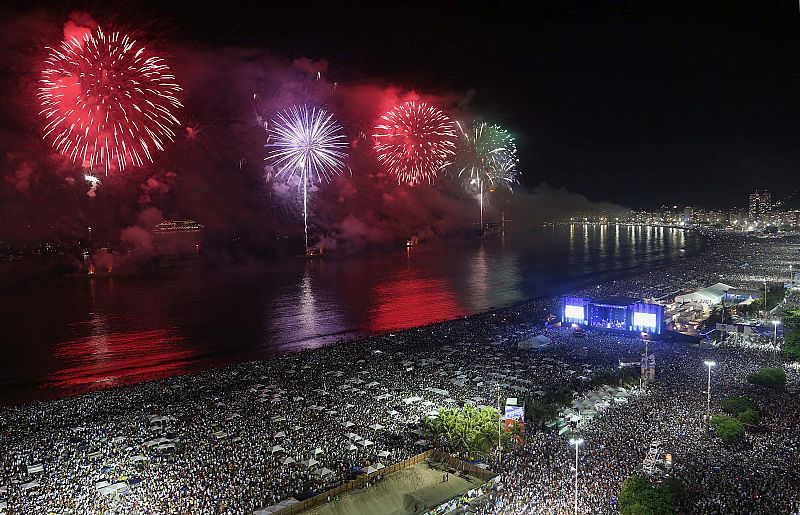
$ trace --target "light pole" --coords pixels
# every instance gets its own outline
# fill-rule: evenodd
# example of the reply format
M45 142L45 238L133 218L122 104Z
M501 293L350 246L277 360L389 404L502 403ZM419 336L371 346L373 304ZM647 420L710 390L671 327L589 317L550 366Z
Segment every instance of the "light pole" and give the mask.
M569 444L575 446L575 487L574 510L574 515L578 515L578 495L579 497L578 488L578 458L578 454L579 446L583 444L584 441L581 437L576 439L570 439Z
M706 428L708 428L710 423L710 412L711 390L711 371L712 367L716 365L715 361L706 360L704 363L708 368L707 396L707 403L706 424Z
M774 326L773 337L773 348L775 359L776 363L777 361L778 352L777 343L777 327L780 323L780 321L778 320L772 320L773 328Z
M766 325L768 313L767 302L767 283L765 280L764 285L764 321Z
M645 354L644 358L645 360L644 383L644 387L646 390L647 382L649 379L649 349L648 345L650 341L647 339L648 333L642 331L641 336L644 341L645 345ZM640 390L643 387L642 382L640 377Z
M500 387L499 382L496 387L497 389L497 398L499 419L498 424L498 461L501 462L502 460L502 448L501 437L503 421L502 417L500 395Z

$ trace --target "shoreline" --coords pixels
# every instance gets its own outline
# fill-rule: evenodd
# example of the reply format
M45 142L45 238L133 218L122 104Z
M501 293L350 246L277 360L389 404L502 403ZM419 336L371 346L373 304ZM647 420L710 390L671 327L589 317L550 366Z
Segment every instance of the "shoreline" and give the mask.
M701 255L708 247L713 237L701 231L697 231L702 238L702 248L696 253L673 262L662 263L648 270L636 270L615 279L609 279L600 283L592 283L581 288L568 287L557 293L548 292L502 306L492 307L486 310L432 323L393 330L369 333L360 328L343 330L340 334L356 334L350 338L331 334L310 336L303 339L291 341L286 344L293 348L282 350L278 349L268 355L251 359L239 360L168 376L109 387L104 387L72 394L47 396L26 401L0 404L0 410L33 404L54 402L72 398L129 388L144 384L164 382L176 378L236 367L272 360L281 356L307 352L312 352L341 345L369 344L372 340L380 339L389 335L430 328L474 317L495 316L503 312L531 308L534 303L550 303L553 310L561 296L582 293L588 295L594 294L594 289L621 281L630 281L641 275L657 272L662 269ZM334 340L312 348L295 348L305 342L317 342L321 340ZM113 279L113 277L86 277L90 280L99 279ZM38 382L29 383L32 387L42 386ZM585 281L573 280L574 283L585 284ZM543 319L534 323L541 324ZM131 276L120 276L125 279ZM540 315L546 316L547 312Z
M590 331L586 339L575 339L568 330L550 330L555 345L539 352L519 351L514 343L542 330L534 323L558 298L550 296L457 319L274 357L82 395L0 409L4 425L0 429L8 444L5 479L14 502L29 503L46 511L73 513L109 510L112 500L94 491L98 469L110 480L133 477L144 482L124 485L130 491L118 513L159 512L178 486L186 491L179 501L201 512L214 512L219 498L228 499L235 513L246 513L288 498L327 490L347 479L352 464L370 462L379 451L388 453L387 466L414 454L420 450L415 432L426 413L444 401L430 389L447 390L452 398L492 405L497 372L510 384L530 390L563 386L580 392L578 377L588 362L593 369L615 366L619 358L629 359L639 353L639 339ZM583 488L618 488L619 475L639 464L648 442L636 439L633 449L611 420L637 425L650 418L649 403L663 396L656 413L677 409L672 402L675 387L693 415L704 409L704 399L683 393L680 388L695 390L704 384L704 371L695 372L690 363L711 352L730 369L715 380L735 393L744 374L769 357L757 352L738 349L690 349L680 344L668 343L659 346L659 377L652 393L612 411L583 433L596 453L607 453L617 446L604 441L621 442L620 470L603 472L603 483L593 482ZM736 252L714 244L705 252L623 280L614 280L587 289L598 295L638 291L644 297L667 286L702 284L724 272L734 276L742 259L751 262L756 254L765 275L779 276L786 256L774 256L780 248L790 253L789 245L759 248L732 238ZM557 435L533 432L529 443L492 469L507 475L509 502L526 502L522 484L538 484L521 478L537 469L528 467L527 449L539 456L541 445L560 460L566 446ZM695 419L680 411L682 433L668 437L687 478L696 472L685 456L697 458L696 450L678 448L699 441ZM25 496L21 489L32 476L24 467L40 463L45 471L35 476L48 486L38 497ZM318 478L313 468L282 464L285 455L298 462L315 458L334 475ZM596 513L606 513L611 490L594 491ZM352 451L342 447L349 425L351 433L365 435ZM161 434L166 451L153 450L152 437ZM561 509L558 498L547 498L547 509ZM542 495L558 487L541 483ZM547 361L564 364L548 371ZM62 495L79 496L66 505ZM744 367L734 364L747 356ZM379 422L383 430L369 429Z
M7 392L16 392L0 403L0 407L10 407L39 402L46 402L120 388L124 388L151 381L156 381L189 374L201 373L208 370L217 370L236 365L270 359L290 353L303 351L306 344L318 348L347 343L357 343L389 334L427 326L431 324L370 333L366 327L342 327L339 333L313 335L294 340L278 341L273 345L264 346L262 351L254 348L246 352L239 350L230 354L208 355L201 354L185 362L175 361L175 367L186 369L167 377L147 378L147 370L135 370L128 376L124 372L116 381L122 384L108 387L101 381L87 382L73 386L60 386L44 377L27 382L8 382L4 387ZM555 300L568 292L593 288L598 284L589 276L573 277L560 285L544 284L536 295L507 304L453 318L440 320L435 324L451 322L467 316L485 316L505 310L524 309L529 304ZM597 272L604 275L604 282L625 281L643 273L652 272L703 253L709 245L707 236L697 235L698 250L675 260L657 263L647 270L633 269ZM235 269L227 273L238 275L243 272ZM212 350L226 352L224 346ZM115 376L109 376L110 381L115 383ZM133 378L129 383L127 376ZM194 347L185 347L188 351Z

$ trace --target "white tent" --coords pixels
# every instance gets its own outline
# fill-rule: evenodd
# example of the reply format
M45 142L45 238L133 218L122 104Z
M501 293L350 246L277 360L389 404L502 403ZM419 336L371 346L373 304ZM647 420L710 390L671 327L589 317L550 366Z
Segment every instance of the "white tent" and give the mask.
M389 457L390 455L389 451L383 450L376 455L379 457Z
M319 455L317 454L321 454L324 452L320 447L316 447L314 451L313 452L314 456Z
M359 448L351 443L347 443L345 449L345 450L349 451L353 451L358 449Z
M297 461L292 457L288 456L281 459L281 464L285 464L283 465L294 463Z
M324 468L319 468L314 471L315 475L317 475L321 477L325 477L333 474L333 471L327 468L322 467Z
M363 469L366 474L371 474L378 471L378 469L370 465L365 469Z
M286 437L286 433L284 431L280 431L276 433L275 432L274 438L284 438Z
M43 472L43 465L40 463L36 463L38 464L27 465L27 470L28 474Z
M320 463L316 460L312 458L308 459L300 463L308 468L314 467L313 466L318 464Z
M734 288L723 283L717 283L690 293L679 295L675 297L676 304L691 303L699 303L709 305L713 305L720 304L728 291Z
M286 450L282 447L283 446L278 445L271 447L271 453L282 452Z
M368 426L372 429L377 431L385 428L386 427L380 424L376 423L375 424Z
M381 463L380 462L375 464L375 468L378 470L384 469L385 467L386 466Z
M345 421L347 422L343 422L342 425L343 426L346 428L349 428L355 426L355 424L354 423L350 421Z
M359 442L357 442L361 445L366 448L366 447L374 445L374 442L365 439Z

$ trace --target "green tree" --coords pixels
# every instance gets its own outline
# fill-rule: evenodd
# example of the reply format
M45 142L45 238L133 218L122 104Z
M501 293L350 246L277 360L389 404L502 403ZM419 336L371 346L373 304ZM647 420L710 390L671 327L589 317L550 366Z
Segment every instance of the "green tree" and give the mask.
M788 333L800 333L800 309L791 309L783 313L782 323L784 327L784 331Z
M555 404L559 406L569 406L572 402L574 397L572 391L564 387L557 389L546 390L543 399L544 402L550 404Z
M678 478L673 476L665 479L662 484L661 488L665 495L666 495L671 499L673 506L678 506L684 500L686 493L686 486L684 482Z
M618 499L621 513L625 515L670 515L677 512L677 504L683 495L684 489L681 481L666 483L659 488L655 488L646 477L635 475L629 477L623 481L622 488Z
M758 407L754 401L745 397L731 396L723 399L720 404L723 410L728 414L737 415L742 412L748 410L752 410L758 412Z
M758 425L759 421L759 412L755 410L748 409L741 412L737 415L738 420L745 425L753 426Z
M637 475L632 475L625 479L622 484L622 488L618 499L621 509L626 505L630 506L638 503L639 500L645 496L653 488L648 478Z
M783 355L787 358L793 360L800 360L800 309L794 309L784 312L782 320L784 334Z
M512 433L500 426L499 414L496 408L486 407L479 409L467 403L462 409L454 408L449 409L440 408L437 417L428 418L425 423L432 435L433 439L437 444L448 446L458 451L466 453L469 457L473 458L485 455L496 447L499 437L509 446L515 441Z
M747 376L748 381L754 384L768 388L775 389L779 389L783 388L786 382L786 375L784 370L780 368L768 367L759 369L757 372L752 373Z
M711 424L717 435L724 443L729 445L740 441L744 435L744 426L740 421L727 415L718 414L711 417Z
M525 420L528 426L532 429L543 429L547 423L557 418L559 409L555 404L549 404L539 400L529 400L526 401L525 408Z

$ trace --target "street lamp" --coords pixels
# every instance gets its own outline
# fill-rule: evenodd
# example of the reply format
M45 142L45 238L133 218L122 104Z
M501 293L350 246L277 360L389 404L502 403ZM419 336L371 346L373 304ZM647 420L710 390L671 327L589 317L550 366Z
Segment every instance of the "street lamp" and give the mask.
M497 391L497 398L499 418L498 429L498 461L502 463L502 444L501 440L503 420L503 414L501 410L500 387L499 383L496 385Z
M716 365L715 361L706 360L704 363L708 368L707 396L707 404L706 423L706 427L708 428L710 422L710 412L711 390L711 371L712 367Z
M773 348L775 356L776 362L777 360L778 349L777 346L777 327L781 322L778 320L772 320L773 328L774 326L773 337Z
M767 283L765 280L764 285L764 319L765 323L766 323L768 315L767 300Z
M649 341L647 332L641 332L641 337L645 344L645 353L644 357L645 361L644 380L644 386L642 381L641 372L641 366L640 369L640 390L646 387L649 376L649 352L648 345Z
M575 488L574 511L574 515L578 515L578 452L579 446L585 442L581 437L576 439L570 439L569 444L575 446Z

